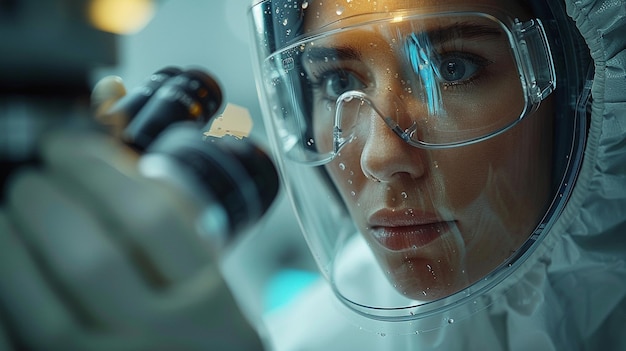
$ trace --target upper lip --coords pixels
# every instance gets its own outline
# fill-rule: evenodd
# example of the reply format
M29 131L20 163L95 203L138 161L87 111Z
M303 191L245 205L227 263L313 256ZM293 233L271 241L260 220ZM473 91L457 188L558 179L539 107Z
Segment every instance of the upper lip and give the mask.
M382 246L392 251L402 251L420 248L427 245L441 236L450 228L452 221L444 219L430 212L425 212L408 209L384 209L374 212L368 219L368 224L372 235Z
M426 225L444 222L448 222L448 221L432 213L424 212L418 209L407 208L399 209L395 209L385 208L387 209L378 210L368 217L368 225L373 228L380 227L401 227Z

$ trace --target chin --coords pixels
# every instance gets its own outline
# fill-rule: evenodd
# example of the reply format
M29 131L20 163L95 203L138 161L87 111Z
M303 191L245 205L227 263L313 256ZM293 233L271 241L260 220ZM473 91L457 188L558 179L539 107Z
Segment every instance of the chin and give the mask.
M422 269L418 269L411 264L411 262L406 262L403 266L392 269L389 278L390 282L399 293L404 296L411 299L421 301L433 301L447 297L468 287L469 283L467 277L463 274L455 274L453 270L437 273L436 269L430 268Z

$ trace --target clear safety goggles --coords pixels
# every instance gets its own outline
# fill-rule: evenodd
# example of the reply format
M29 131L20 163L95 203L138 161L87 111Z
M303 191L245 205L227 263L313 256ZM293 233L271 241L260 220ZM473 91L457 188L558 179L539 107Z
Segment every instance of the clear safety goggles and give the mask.
M384 14L354 16L310 32L290 41L288 36L297 37L287 30L281 41L287 45L269 54L263 63L262 69L277 97L273 111L284 151L292 160L315 165L323 164L333 159L354 136L355 129L373 116L379 117L404 141L416 147L434 149L462 146L486 140L511 128L537 108L541 101L554 90L556 82L554 66L542 23L536 19L525 22L491 14L473 11L454 11L431 13L422 11L418 13L404 11ZM299 28L306 32L307 22L302 20Z

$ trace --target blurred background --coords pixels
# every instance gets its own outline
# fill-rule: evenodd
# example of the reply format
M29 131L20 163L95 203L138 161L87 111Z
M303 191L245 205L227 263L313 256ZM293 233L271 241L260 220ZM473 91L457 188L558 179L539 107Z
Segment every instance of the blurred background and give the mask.
M108 24L126 33L119 38L119 61L116 66L96 71L93 84L106 75L120 75L128 90L141 83L153 72L165 66L198 67L213 75L222 87L225 102L247 109L253 122L250 138L267 150L267 141L254 81L252 65L253 45L250 41L247 9L253 0L191 0L143 1L119 0L137 11L134 21L124 21ZM279 196L270 211L258 225L243 235L225 255L223 268L226 278L242 308L252 319L256 319L285 305L317 277L313 261L300 232L284 190L280 190ZM103 8L98 11L102 14L110 10Z

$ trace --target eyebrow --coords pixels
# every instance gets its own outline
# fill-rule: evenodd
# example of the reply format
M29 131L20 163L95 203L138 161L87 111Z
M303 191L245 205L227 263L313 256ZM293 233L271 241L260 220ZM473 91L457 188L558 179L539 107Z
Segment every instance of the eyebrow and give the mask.
M361 60L361 54L359 50L351 46L342 46L340 47L318 47L307 50L306 58L310 59L314 61L319 61L336 59L345 60L354 60L358 61Z
M416 33L420 36L424 36L429 39L432 46L440 45L458 39L477 39L487 37L499 37L503 34L502 30L490 26L466 22L459 22L443 27ZM315 62L329 60L351 60L360 61L362 57L360 50L350 45L343 45L335 47L317 47L308 49L305 57Z
M502 36L503 32L501 29L490 26L467 22L459 22L451 25L435 29L436 30L429 30L425 32L430 40L434 44L440 44L457 39L478 39L486 37L488 38L493 37L498 37Z

